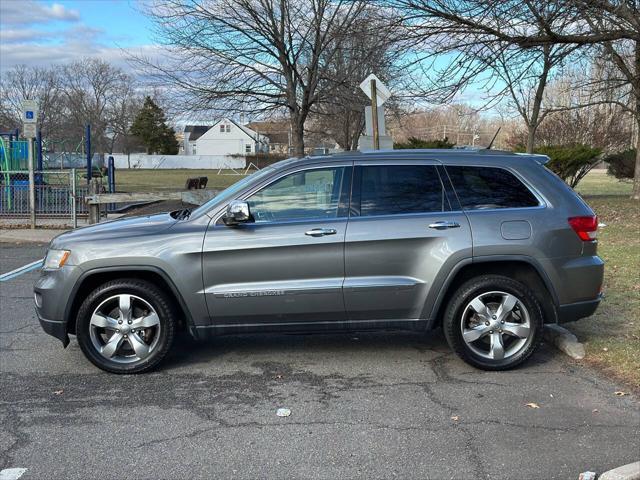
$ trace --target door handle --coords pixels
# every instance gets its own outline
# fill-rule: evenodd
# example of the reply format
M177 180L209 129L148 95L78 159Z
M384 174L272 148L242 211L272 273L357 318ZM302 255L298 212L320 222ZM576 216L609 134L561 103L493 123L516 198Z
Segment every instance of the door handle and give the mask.
M452 228L459 228L460 224L456 222L452 221L440 221L429 224L428 227L433 229L442 230Z
M315 237L319 237L329 235L333 235L337 233L337 229L321 228L314 228L316 229L309 230L305 232L305 235Z

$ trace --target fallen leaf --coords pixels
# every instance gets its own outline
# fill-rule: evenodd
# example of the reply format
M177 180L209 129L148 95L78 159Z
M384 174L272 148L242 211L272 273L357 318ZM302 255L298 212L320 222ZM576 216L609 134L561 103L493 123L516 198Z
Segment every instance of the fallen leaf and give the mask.
M604 352L608 352L608 349L609 348L605 347L602 349Z
M64 390L62 389L58 390L57 390L52 393L55 395L59 395L63 394Z
M615 390L614 395L619 396L624 396L629 394L623 391L616 391Z
M459 416L451 416L451 420L456 421L460 420L459 419Z
M525 406L533 409L539 409L540 407L537 403L531 402L526 404L525 405Z
M594 409L593 408L592 413L597 413L600 411L598 409Z
M274 377L277 379L282 379L283 377L283 375L279 374Z

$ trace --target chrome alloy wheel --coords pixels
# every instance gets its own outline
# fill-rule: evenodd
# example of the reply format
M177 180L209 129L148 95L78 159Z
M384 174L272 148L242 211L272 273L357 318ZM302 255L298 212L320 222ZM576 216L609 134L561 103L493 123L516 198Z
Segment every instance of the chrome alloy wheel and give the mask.
M159 318L154 308L146 301L138 296L127 294L118 294L107 299L100 303L91 316L89 330L91 341L95 349L106 359L120 363L132 363L147 358L157 346L160 336L161 327Z
M463 340L472 351L482 357L494 360L502 360L514 356L523 349L532 333L531 323L529 314L523 303L514 295L500 291L491 291L477 296L466 305L461 317L461 327Z

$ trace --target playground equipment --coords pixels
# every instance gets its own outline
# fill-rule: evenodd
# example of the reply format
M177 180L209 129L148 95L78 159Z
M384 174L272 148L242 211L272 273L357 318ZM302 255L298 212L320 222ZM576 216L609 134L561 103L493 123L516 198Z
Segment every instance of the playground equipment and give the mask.
M44 139L38 130L35 140L19 140L19 131L0 132L0 216L9 217L20 217L29 216L33 206L38 216L68 216L75 219L77 213L83 214L88 211L83 199L88 192L89 182L95 178L102 191L107 184L110 192L115 192L115 170L111 160L109 170L99 158L94 158L91 151L90 126L87 125L83 141L69 149L69 142L54 142ZM29 141L34 141L33 157L35 174L34 179L35 206L29 200Z
M0 202L10 208L12 208L13 200L13 194L12 185L22 190L28 190L28 179L22 174L19 171L28 169L28 141L21 141L17 139L18 133L16 130L14 139L14 133L0 133L0 170L1 174L0 181L3 185L2 186L3 193L0 197Z

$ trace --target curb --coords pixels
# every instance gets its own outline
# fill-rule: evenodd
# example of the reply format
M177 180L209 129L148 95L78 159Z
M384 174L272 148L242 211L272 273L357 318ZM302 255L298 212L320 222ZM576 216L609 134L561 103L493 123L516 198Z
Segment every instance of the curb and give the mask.
M640 461L632 463L605 472L598 476L598 480L640 480Z
M553 345L558 349L574 359L579 360L583 359L585 356L585 350L583 344L578 341L577 337L568 330L555 324L544 325L543 334L545 341Z

